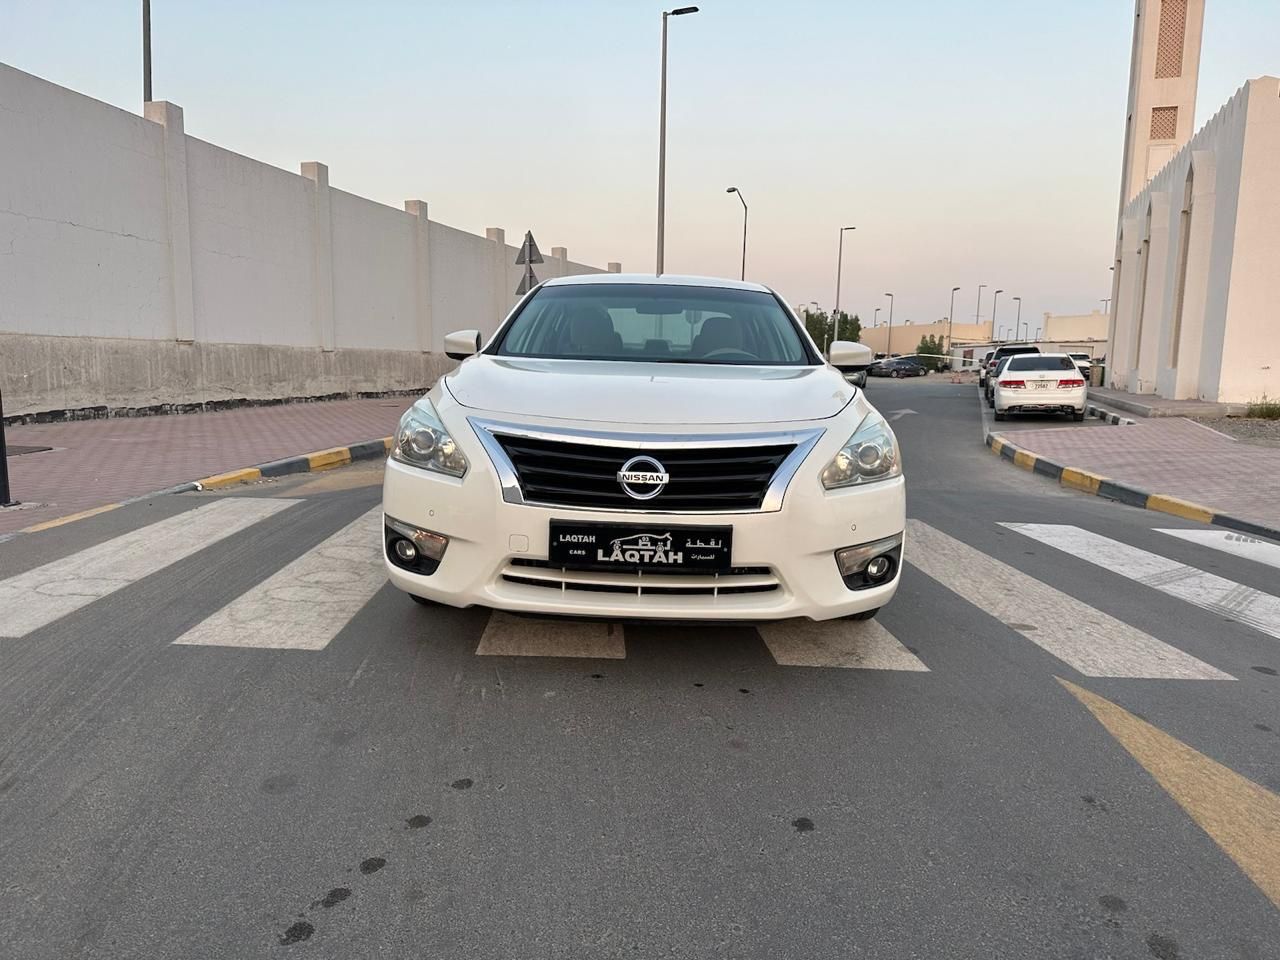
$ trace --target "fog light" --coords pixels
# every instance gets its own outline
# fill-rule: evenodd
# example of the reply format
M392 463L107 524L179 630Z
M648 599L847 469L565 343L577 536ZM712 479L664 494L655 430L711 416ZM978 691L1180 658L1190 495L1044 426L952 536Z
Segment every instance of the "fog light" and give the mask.
M866 570L867 575L870 579L878 581L885 579L889 574L892 568L892 564L889 558L884 556L878 556L869 561Z
M394 549L399 559L407 563L411 563L417 558L418 552L415 546L410 540L400 539L394 543Z

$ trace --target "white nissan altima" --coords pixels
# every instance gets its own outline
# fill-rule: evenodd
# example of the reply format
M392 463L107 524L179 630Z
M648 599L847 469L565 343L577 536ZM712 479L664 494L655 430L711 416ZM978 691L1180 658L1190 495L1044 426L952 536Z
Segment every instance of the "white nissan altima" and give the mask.
M859 344L836 342L827 365L790 309L766 286L728 280L603 274L547 280L522 299L484 348L475 329L448 335L445 352L464 361L403 415L386 469L383 494L385 563L391 582L420 601L563 615L684 619L871 618L897 591L904 545L905 491L899 446L888 424L838 369L870 364L871 352Z

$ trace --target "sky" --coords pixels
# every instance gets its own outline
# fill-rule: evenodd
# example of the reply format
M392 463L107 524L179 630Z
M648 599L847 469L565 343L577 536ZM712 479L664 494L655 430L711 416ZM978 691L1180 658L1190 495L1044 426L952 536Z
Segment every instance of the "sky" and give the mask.
M1109 293L1133 10L1132 0L918 0L905 4L877 0L704 0L699 13L670 20L666 270L675 273L738 276L743 207L725 188L737 184L750 207L746 277L771 285L792 303L833 304L839 227L847 224L840 306L869 317L895 293L895 322L932 323L948 314L950 289L958 285L956 320L973 318L978 283L985 283L984 320L995 288L1023 297L1024 318L1090 311ZM427 199L432 219L478 233L499 225L513 242L531 228L542 250L564 245L573 260L645 273L654 267L660 6L641 0L216 0L152 0L154 96L183 106L187 133L294 172L304 160L326 162L333 186L398 207L408 198ZM120 107L141 112L140 0L0 0L0 61ZM1280 73L1280 4L1272 0L1207 0L1197 128L1249 77Z

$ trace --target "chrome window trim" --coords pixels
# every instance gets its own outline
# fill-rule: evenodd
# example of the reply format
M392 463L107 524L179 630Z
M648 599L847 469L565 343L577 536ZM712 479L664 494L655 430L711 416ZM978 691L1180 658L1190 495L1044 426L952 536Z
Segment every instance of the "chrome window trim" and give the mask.
M693 434L627 433L525 425L468 416L468 421L497 471L504 501L508 503L591 513L662 514L670 516L694 516L779 512L788 486L802 463L826 432L824 428L816 428L768 432ZM780 464L771 479L759 508L754 510L720 510L674 511L653 509L585 507L525 500L515 468L495 434L504 434L538 440L568 442L634 450L735 448L747 446L793 443L796 447Z

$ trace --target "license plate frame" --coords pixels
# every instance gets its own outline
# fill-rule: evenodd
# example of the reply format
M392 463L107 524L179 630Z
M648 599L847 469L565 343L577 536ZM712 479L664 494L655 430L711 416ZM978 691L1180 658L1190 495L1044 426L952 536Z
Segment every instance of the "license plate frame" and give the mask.
M660 525L648 523L588 522L551 519L549 523L548 558L551 563L569 569L608 571L624 573L724 573L732 567L732 549L733 527L729 525Z

